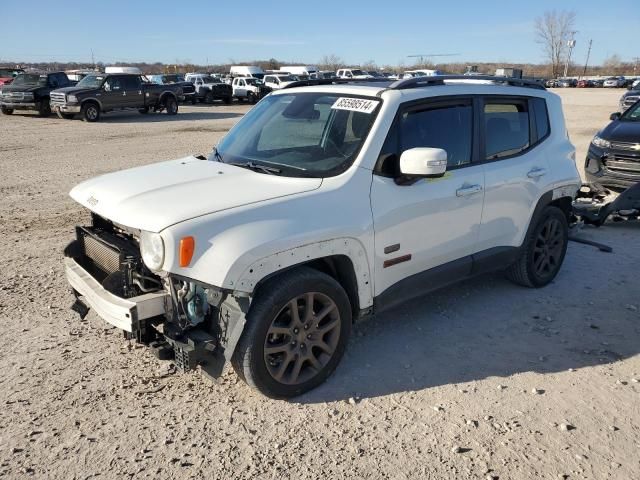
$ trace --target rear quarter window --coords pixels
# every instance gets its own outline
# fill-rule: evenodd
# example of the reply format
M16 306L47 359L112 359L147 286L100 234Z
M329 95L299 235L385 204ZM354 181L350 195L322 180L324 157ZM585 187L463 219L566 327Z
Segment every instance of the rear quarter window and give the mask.
M535 118L536 132L537 142L541 141L548 136L550 130L547 106L546 105L546 101L542 98L532 98L531 101L533 113Z

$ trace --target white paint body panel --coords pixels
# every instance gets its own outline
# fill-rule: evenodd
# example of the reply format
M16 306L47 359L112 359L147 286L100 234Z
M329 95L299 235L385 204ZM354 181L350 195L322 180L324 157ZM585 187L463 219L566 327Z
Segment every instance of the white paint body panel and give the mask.
M192 157L109 174L84 182L72 190L71 197L98 214L125 226L161 233L165 245L164 271L184 276L208 284L250 294L261 279L286 267L327 255L345 255L350 259L356 273L361 309L372 305L374 297L398 281L421 271L487 248L520 245L536 203L542 194L558 187L575 192L581 182L573 158L575 151L567 138L560 102L557 96L547 91L509 86L481 85L467 81L438 86L401 90L386 90L380 86L334 85L294 88L271 93L275 95L312 91L373 97L383 101L377 117L358 155L348 170L338 176L322 179L272 176L216 162L203 161ZM547 99L552 133L543 144L522 157L453 170L441 179L404 186L395 185L394 180L372 174L378 155L400 104L430 97L476 94L538 96ZM177 257L178 240L186 235L195 237L195 252L189 267L179 267ZM411 252L414 260L383 269L384 246L401 243L397 256ZM472 195L458 196L455 192L466 185L482 187ZM535 179L526 176L532 167L547 168L546 174Z

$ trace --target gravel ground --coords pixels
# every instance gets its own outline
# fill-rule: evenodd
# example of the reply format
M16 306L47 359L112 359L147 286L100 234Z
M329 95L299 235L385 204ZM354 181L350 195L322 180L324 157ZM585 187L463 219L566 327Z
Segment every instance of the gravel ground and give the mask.
M640 478L640 291L637 280L640 251L637 247L640 223L611 223L600 229L584 228L582 235L611 245L615 252L606 254L584 245L570 244L565 264L554 284L542 290L520 289L496 275L469 280L357 325L344 360L326 384L293 402L265 400L228 372L215 384L197 372L179 375L91 313L84 322L70 312L71 296L63 275L61 250L87 215L66 194L79 181L114 170L207 151L248 108L239 106L182 107L179 116L114 114L95 124L18 114L0 117L0 326L0 406L0 476L11 478L252 478L287 479L362 478L415 479ZM581 164L590 139L615 109L621 90L561 90L570 133Z

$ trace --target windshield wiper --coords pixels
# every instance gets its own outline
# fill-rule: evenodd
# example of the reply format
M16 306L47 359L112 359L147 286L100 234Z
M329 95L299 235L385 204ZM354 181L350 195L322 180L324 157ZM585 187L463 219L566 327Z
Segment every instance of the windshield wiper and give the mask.
M264 173L278 175L282 173L282 170L277 168L271 167L265 165L254 163L252 160L244 163L237 162L239 163L228 163L238 167L251 169L251 170Z
M223 163L223 159L217 148L217 146L214 146L212 152L216 160L217 161Z

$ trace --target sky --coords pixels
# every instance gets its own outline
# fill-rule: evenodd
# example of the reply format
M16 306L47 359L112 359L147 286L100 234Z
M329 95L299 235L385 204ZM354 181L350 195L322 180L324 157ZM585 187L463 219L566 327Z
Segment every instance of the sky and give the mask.
M0 61L70 61L91 62L92 50L96 62L137 61L198 64L241 63L254 59L275 59L303 64L316 64L324 55L335 54L352 66L373 60L378 65L413 65L412 55L456 54L448 57L430 57L433 62L463 62L541 63L545 61L541 46L535 42L534 19L551 9L576 11L576 47L573 54L574 63L585 64L589 39L594 40L589 63L599 64L613 53L628 61L640 56L640 5L637 0L592 0L570 1L554 0L518 1L464 0L444 1L412 0L379 2L354 0L291 1L285 0L270 1L230 0L223 1L133 0L80 1L0 0L3 21L0 30Z

